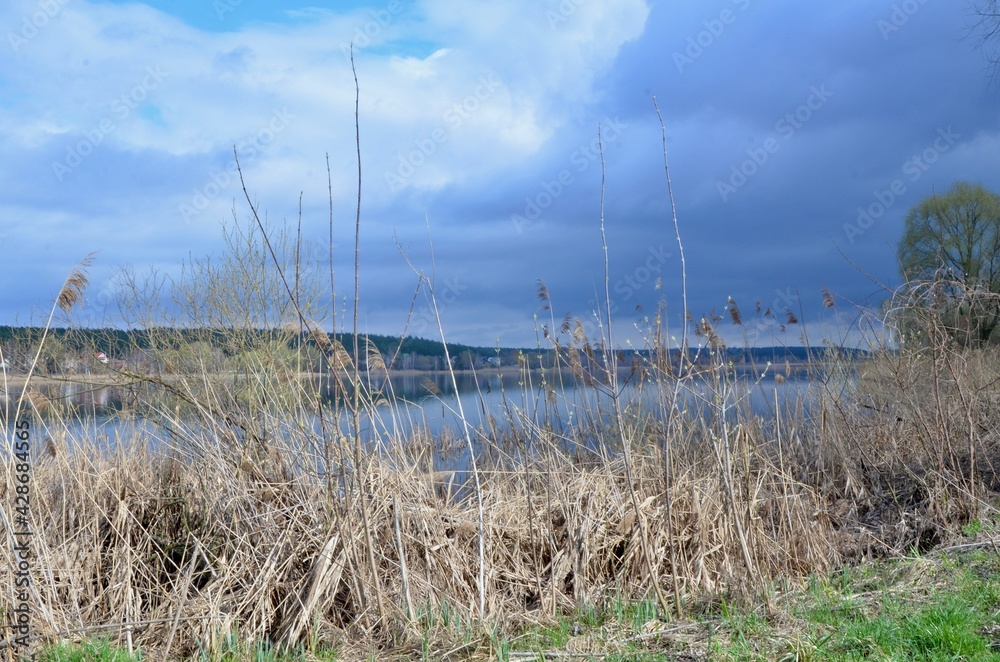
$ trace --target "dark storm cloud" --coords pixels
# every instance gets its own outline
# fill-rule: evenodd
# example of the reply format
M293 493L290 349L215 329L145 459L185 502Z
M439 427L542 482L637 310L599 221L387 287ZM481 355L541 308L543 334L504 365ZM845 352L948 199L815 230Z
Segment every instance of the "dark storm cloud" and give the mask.
M717 0L705 3L585 3L553 23L537 6L465 5L436 0L410 6L358 53L362 87L362 322L374 333L402 332L418 278L405 258L426 275L435 272L442 318L454 341L531 346L536 336L539 279L549 288L554 316L576 315L592 326L593 314L610 304L618 319L619 341L640 337L631 329L665 301L675 329L682 317L679 256L664 173L662 136L652 96L663 110L671 176L688 270L689 306L694 317L722 310L732 296L747 316L759 299L763 308L791 309L818 330L837 328L819 301L824 286L849 301L878 306L881 286L896 282L894 252L906 210L925 196L968 178L999 191L997 98L972 40L965 5L914 1L778 4L752 0ZM1 201L8 237L24 241L21 217L42 228L39 257L47 273L70 267L86 237L98 236L108 275L122 261L175 269L186 258L220 251L219 225L233 214L244 221L248 210L231 167L231 145L255 136L268 138L253 156L241 148L250 192L272 223L297 222L299 193L303 196L303 233L324 254L329 239L325 153L331 155L338 306L352 290L356 180L353 79L346 61L319 26L350 35L358 20L330 12L276 27L255 22L252 31L212 34L170 23L176 39L159 42L154 55L139 39L122 74L102 76L89 102L86 81L65 83L86 110L76 117L55 90L12 104L2 120L4 146L14 157L1 166L12 187ZM53 180L52 166L108 113L108 101L133 88L153 55L170 61L169 78L63 181ZM144 34L153 12L82 5L81 14L96 22L93 38L80 43L89 61L102 62L101 20L122 26L118 39ZM58 67L40 35L23 67L5 70L5 81L24 81ZM437 323L422 295L413 304L410 331L434 337ZM46 296L43 287L20 289L5 301L5 320ZM269 125L284 107L291 117L278 131ZM608 255L607 282L601 228L602 210ZM601 125L604 166L595 141ZM27 266L4 270L8 281ZM76 63L80 77L95 67Z

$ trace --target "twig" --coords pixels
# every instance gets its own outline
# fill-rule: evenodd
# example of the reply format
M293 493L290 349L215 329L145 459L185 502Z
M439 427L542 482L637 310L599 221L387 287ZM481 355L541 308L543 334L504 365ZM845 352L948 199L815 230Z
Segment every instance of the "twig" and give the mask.
M609 653L569 653L547 652L515 652L511 651L508 658L511 662L515 660L524 661L536 660L542 662L545 660L558 659L604 659L613 654Z
M406 253L400 249L404 259L417 276L419 281L426 285L430 302L443 348L445 362L456 397L457 414L462 424L463 433L468 449L470 466L473 477L477 502L478 524L478 543L479 569L477 578L479 603L479 614L481 619L485 620L486 594L485 519L480 473L468 421L465 415L447 342L442 319L437 303L434 287L436 263L434 257L434 251L428 222L427 230L433 276L429 278L412 263Z
M936 548L928 552L927 556L936 556L954 552L958 552L989 547L995 549L997 548L997 541L993 539L987 539L989 540L962 544L946 547Z
M666 136L665 125L657 102L654 95L653 102L660 124L663 147L664 165L674 230L678 246L681 265L682 293L682 338L681 359L679 364L678 377L683 376L683 367L687 357L688 348L687 343L688 326L687 315L689 315L687 293L687 279L685 253L679 230L679 224L670 176L666 142Z
M637 635L622 640L618 643L622 644L635 642L653 638L663 635L671 634L685 630L703 626L703 623L688 623L685 624L663 629Z
M407 615L408 621L412 624L415 617L415 613L411 597L408 571L407 569L406 556L401 536L399 512L398 500L395 494L393 496L393 514L395 533L399 558L400 562L402 579L407 609Z

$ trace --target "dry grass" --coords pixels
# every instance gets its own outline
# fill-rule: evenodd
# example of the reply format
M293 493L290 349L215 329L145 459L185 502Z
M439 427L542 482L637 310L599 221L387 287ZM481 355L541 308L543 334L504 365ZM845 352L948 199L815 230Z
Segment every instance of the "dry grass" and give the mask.
M473 633L474 649L489 649L486 631L504 633L613 596L636 600L679 587L682 601L759 599L767 581L826 571L847 559L930 548L947 532L988 508L997 482L991 466L997 459L996 357L992 354L950 356L945 374L928 373L925 360L885 354L863 365L860 386L834 398L829 383L808 410L770 421L736 405L725 427L718 408L674 422L669 446L661 418L635 415L588 430L588 439L559 438L544 426L519 425L517 442L481 431L493 464L481 467L488 609L483 620L478 615L478 513L474 499L461 499L407 447L407 440L384 437L356 463L352 442L339 435L318 438L312 426L288 424L304 420L315 406L300 392L300 410L257 411L256 420L223 417L203 400L212 397L236 406L216 389L189 391L195 406L182 421L160 418L176 430L173 442L155 450L141 437L122 439L112 453L94 454L57 418L43 421L51 450L35 459L32 516L38 562L33 566L38 634L45 638L86 635L92 627L122 643L128 636L156 659L218 650L233 629L246 638L348 650L419 651L424 643L443 655ZM361 522L361 489L367 496L376 574L371 573ZM452 613L451 627L429 626L427 613ZM631 486L620 453L623 443L631 444ZM717 396L739 386L723 380L713 387ZM664 490L667 447L671 453L669 495ZM374 597L378 589L387 614L379 619ZM11 568L10 546L3 547L1 568ZM12 603L11 593L3 591L1 609ZM665 379L649 388L673 389ZM595 441L602 452L580 450ZM9 482L0 503L11 502Z

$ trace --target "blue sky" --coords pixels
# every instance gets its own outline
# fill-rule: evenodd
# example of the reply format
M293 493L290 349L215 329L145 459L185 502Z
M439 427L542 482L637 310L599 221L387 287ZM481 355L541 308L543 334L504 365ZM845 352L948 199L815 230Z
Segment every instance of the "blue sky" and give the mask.
M695 2L576 0L265 3L261 0L94 2L86 0L11 0L0 9L5 36L0 59L1 239L7 249L0 265L0 324L38 322L76 261L97 249L86 306L72 321L88 325L114 324L123 266L180 279L185 260L221 254L223 223L244 220L248 209L231 169L236 144L251 193L272 224L295 223L301 194L303 235L326 250L328 223L326 154L332 168L339 301L349 300L351 271L357 169L354 139L354 84L345 50L353 39L360 86L363 185L361 318L370 332L401 333L417 280L396 242L416 267L435 272L445 330L454 342L533 346L538 328L537 280L547 283L555 316L578 315L591 331L605 282L600 227L602 166L595 142L601 126L604 157L604 211L617 342L641 344L643 320L665 298L672 330L680 326L680 264L665 183L661 132L652 101L655 94L665 121L672 180L688 269L689 307L695 317L723 311L732 296L748 319L755 303L802 317L812 342L846 339L860 309L878 307L886 286L898 285L894 251L908 207L961 179L1000 191L1000 111L986 64L969 31L972 20L965 2L877 1L793 4L746 0ZM749 330L757 343L801 344L801 329L765 320ZM433 336L427 302L418 298L410 330ZM840 297L834 310L820 304L824 286ZM725 337L738 343L740 332L723 323Z

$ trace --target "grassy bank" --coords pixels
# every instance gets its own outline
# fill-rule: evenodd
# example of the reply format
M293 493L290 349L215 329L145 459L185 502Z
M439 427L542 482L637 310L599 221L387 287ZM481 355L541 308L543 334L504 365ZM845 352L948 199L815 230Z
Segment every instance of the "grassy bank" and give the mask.
M154 453L142 438L122 439L111 455L86 453L86 440L72 439L70 420L27 413L38 449L32 465L35 625L39 642L101 636L122 647L129 640L153 659L199 656L222 659L234 632L244 641L354 655L438 657L451 650L495 654L515 649L530 628L557 627L573 614L615 614L608 604L646 605L643 617L667 629L696 621L699 613L760 615L777 601L776 587L872 561L933 550L995 513L998 419L995 354L948 351L940 356L907 357L886 353L863 365L856 382L832 380L766 418L751 412L744 394L754 386L727 373L679 382L650 368L643 404L600 399L569 432L555 433L543 414L530 419L512 396L508 420L473 432L480 456L479 485L450 485L433 471L433 457L449 451L433 439L393 437L391 421L358 418L379 432L380 448L359 448L346 430L318 427L314 401L272 372L262 372L251 391L220 392L210 382L186 384L184 414L150 399L141 413L171 432L173 443ZM694 416L676 407L678 383L710 405ZM276 405L252 399L257 394L281 394ZM11 504L13 474L9 475L3 504ZM3 592L4 611L15 603L11 591ZM10 544L2 567L15 568Z
M1000 550L993 525L974 522L950 544L924 555L910 555L842 567L824 576L813 575L798 581L779 580L757 604L730 604L718 595L692 601L684 618L663 620L654 602L629 603L614 599L583 607L501 638L462 627L461 623L434 623L427 617L419 650L376 653L347 643L329 650L302 645L282 651L262 642L241 641L234 635L214 657L199 651L191 659L249 660L283 662L302 660L405 659L493 659L512 662L568 659L621 661L712 660L850 660L855 659L1000 660ZM106 639L46 647L37 659L47 662L123 662L156 658L111 645ZM466 634L466 644L444 651L434 632L451 626Z
M581 610L551 626L532 628L503 647L499 658L511 660L557 659L568 654L591 654L593 659L634 660L712 659L717 660L855 660L859 659L1000 660L1000 560L994 539L974 535L956 537L955 544L925 555L871 561L794 582L780 581L754 605L731 604L720 598L693 602L686 618L664 621L657 618L655 605L611 603L600 609Z

